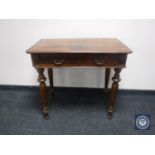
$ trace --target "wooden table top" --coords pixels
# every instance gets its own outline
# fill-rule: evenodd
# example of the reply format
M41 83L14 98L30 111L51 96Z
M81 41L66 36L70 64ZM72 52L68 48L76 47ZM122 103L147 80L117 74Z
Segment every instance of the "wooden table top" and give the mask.
M115 38L96 38L88 39L84 38L86 39L42 39L39 41L26 51L26 52L31 54L32 53L131 53L132 51L125 45L117 39Z

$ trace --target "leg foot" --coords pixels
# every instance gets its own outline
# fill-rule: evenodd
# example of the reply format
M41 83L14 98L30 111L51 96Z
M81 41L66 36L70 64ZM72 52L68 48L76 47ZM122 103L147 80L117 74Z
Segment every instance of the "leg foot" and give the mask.
M111 119L112 117L112 112L108 112L108 119Z
M48 119L49 117L48 113L43 113L45 119Z
M109 120L110 119L112 118L112 107L109 107L108 114L107 116Z

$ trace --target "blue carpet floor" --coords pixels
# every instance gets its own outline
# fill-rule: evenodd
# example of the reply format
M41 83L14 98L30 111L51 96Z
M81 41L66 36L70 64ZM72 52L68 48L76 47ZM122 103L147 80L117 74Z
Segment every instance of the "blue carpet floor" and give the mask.
M36 134L42 135L46 134L59 135L63 134L72 135L111 135L148 134L155 134L155 92L135 91L119 91L117 98L116 104L113 117L111 120L107 119L107 108L109 99L109 95L105 95L102 89L94 89L66 88L55 88L55 97L53 101L49 90L49 120L45 120L42 115L41 102L40 104L39 88L18 87L0 87L0 134L3 135L23 135L28 134L32 135ZM135 114L151 114L151 130L135 130Z

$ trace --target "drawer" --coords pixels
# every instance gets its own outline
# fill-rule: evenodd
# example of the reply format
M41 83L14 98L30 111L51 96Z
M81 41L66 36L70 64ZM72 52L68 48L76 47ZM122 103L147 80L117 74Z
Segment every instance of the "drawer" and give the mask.
M84 66L94 66L101 67L99 66L104 67L111 67L120 66L124 66L126 61L126 55L118 54L88 54L90 55L86 54L87 55L83 54L83 55L81 54L78 59L78 64Z
M75 55L69 54L36 54L32 56L33 63L34 67L36 65L43 65L47 66L50 65L51 67L55 67L70 66L76 66L78 65L77 61L77 57Z
M33 54L32 57L33 65L37 67L43 66L44 67L59 67L76 66L88 66L107 67L124 67L125 65L126 59L126 55L122 54L98 54L100 53L95 54L87 53L88 54L82 53L73 53L69 54L61 53L57 54L54 53L50 54Z

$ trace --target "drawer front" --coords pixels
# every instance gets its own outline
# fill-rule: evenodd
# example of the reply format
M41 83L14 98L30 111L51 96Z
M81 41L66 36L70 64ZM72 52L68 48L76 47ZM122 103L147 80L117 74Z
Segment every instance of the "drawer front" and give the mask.
M78 65L77 61L76 56L72 55L62 54L36 54L32 56L33 65L35 66L37 65L41 65L55 67L70 66L76 66Z
M80 65L89 66L106 67L116 67L119 66L117 67L121 66L119 67L123 66L121 67L125 66L126 60L126 56L128 55L116 54L91 54L87 55L87 54L85 55L80 55L78 60L78 64Z
M66 54L62 53L60 54L33 54L32 57L33 65L36 67L57 67L82 66L86 66L107 67L125 67L126 59L127 55L125 54L95 54L89 53L91 54L80 53L82 54L76 53L72 54Z

